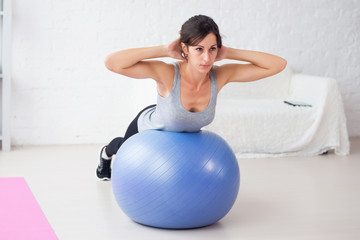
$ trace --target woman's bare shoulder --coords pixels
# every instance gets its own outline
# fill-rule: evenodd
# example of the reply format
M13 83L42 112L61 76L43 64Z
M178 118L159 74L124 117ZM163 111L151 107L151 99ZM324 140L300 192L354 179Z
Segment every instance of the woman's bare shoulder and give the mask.
M220 91L224 85L226 85L231 69L229 69L229 67L225 65L218 65L220 66L215 66L215 70L218 86L218 91Z

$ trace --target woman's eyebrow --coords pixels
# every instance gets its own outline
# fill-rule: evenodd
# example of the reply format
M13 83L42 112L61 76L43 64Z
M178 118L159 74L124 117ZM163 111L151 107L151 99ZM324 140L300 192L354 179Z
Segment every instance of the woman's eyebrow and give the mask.
M204 46L198 44L198 45L195 46L199 47L203 47L204 49ZM212 45L210 46L212 47L218 45L216 43Z

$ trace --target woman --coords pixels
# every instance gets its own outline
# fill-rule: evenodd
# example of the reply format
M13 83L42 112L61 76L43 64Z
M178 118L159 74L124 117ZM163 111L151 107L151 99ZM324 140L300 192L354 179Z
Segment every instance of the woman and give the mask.
M157 105L153 105L146 108L139 113L128 128L124 138L116 138L100 150L100 163L97 169L97 176L101 179L111 179L111 159L126 139L140 131L151 129L180 132L195 132L207 125L213 120L215 114L216 96L223 86L230 82L246 82L258 80L278 73L284 69L287 61L279 57L266 53L230 48L223 46L217 24L208 16L198 15L191 18L183 24L180 33L180 38L168 45L124 50L109 55L105 61L106 67L113 72L133 78L150 78L156 81L158 94ZM214 63L223 59L228 59L248 62L250 64L226 64L214 67ZM147 60L162 57L169 57L180 60L172 64L168 64L161 61Z

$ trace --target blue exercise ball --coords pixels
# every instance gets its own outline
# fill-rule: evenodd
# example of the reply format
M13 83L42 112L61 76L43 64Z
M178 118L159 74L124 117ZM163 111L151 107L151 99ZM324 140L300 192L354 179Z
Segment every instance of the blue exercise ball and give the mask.
M146 130L131 137L122 145L115 157L112 169L112 186L114 195L118 204L125 214L137 223L154 227L175 229L196 228L206 226L217 222L229 212L235 201L239 190L240 176L237 160L229 145L220 136L208 131L201 131L197 133L180 133L152 130Z

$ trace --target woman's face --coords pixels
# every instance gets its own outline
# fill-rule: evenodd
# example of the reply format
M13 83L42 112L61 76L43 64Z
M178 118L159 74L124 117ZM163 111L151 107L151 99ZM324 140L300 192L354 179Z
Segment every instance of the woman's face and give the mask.
M188 48L183 46L183 50L186 55L188 55L188 63L190 64L201 72L209 72L215 61L218 52L217 41L216 37L213 33L209 33L204 39L195 46L189 46Z

